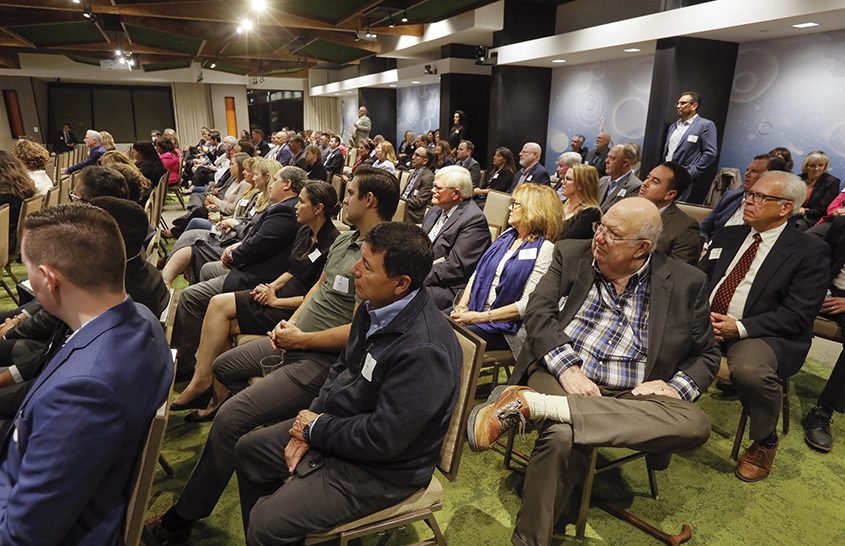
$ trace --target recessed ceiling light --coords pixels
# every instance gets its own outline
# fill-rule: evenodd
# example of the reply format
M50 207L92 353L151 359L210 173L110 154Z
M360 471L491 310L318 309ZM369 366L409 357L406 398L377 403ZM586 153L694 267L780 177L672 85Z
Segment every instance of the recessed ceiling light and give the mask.
M127 62L128 66L133 67L135 63L133 59L129 59Z
M75 4L80 4L81 2L81 0L73 0L71 1Z
M388 86L393 88L397 87L396 84L391 84Z
M122 55L122 51L119 49L115 51L115 55L117 56L121 56Z
M340 94L338 93L334 93L335 96L338 96Z
M801 29L815 27L815 26L819 26L819 24L814 22L804 22L806 23L802 23L791 25L795 28Z
M410 82L413 84L420 84L420 81L414 80Z
M251 0L251 8L255 11L263 11L267 9L267 1L265 0Z
M564 63L568 62L564 59L555 59L550 62L558 64Z
M642 50L638 48L627 48L623 50L623 51L627 53L632 53L639 52Z
M241 21L240 28L241 28L245 31L250 31L253 29L253 25L252 21L248 19L245 19Z

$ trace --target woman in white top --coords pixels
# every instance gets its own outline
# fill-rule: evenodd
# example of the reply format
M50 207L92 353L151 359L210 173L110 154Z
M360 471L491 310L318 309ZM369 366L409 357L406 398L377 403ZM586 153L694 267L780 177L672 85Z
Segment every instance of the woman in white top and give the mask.
M516 357L522 345L517 335L530 295L551 264L554 246L562 228L563 210L559 199L552 187L535 184L522 184L513 194L508 222L511 227L499 236L482 256L461 297L450 315L453 319L466 326L487 341L488 350L512 349Z
M396 173L395 165L397 160L393 145L388 141L383 141L376 145L375 152L377 160L373 163L373 167L380 168L386 170L392 174Z
M13 149L13 155L19 159L27 168L29 176L32 180L36 189L36 195L44 195L55 185L46 172L46 166L49 159L50 155L46 148L39 144L26 139L22 139L15 142Z

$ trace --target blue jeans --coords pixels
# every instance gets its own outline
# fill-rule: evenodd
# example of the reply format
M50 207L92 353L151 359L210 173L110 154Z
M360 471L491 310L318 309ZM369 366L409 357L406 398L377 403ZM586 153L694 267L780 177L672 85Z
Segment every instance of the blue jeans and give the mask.
M202 218L192 218L188 223L184 231L195 229L210 229L214 226L209 220Z

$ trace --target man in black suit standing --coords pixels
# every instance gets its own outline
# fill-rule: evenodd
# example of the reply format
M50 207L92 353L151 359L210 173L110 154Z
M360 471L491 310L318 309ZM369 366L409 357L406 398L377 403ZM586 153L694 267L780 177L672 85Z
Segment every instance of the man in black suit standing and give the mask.
M343 168L344 158L339 146L340 144L340 137L336 135L333 135L329 138L327 150L325 153L324 164L327 172L332 175L338 174L338 175L342 174Z
M813 321L819 311L829 279L829 247L816 237L800 232L787 223L806 198L806 187L798 176L775 170L765 174L745 193L743 218L746 225L724 227L717 235L699 265L708 275L712 328L726 355L732 379L744 408L749 413L751 445L738 461L735 473L743 481L758 481L768 477L779 445L776 429L782 400L781 380L795 374L802 366L812 340Z
M73 150L78 141L77 137L74 135L70 124L65 123L61 131L58 132L57 139L55 145L55 152L58 154Z
M659 208L663 224L662 234L657 244L657 250L673 258L695 265L700 257L702 242L698 222L678 208L675 202L690 184L690 177L685 168L674 162L664 162L651 170L640 188L639 195L649 200Z
M478 261L491 242L486 217L472 199L473 189L469 172L462 167L455 165L441 168L435 175L432 197L432 207L423 219L422 228L428 235L433 244L434 260L432 269L423 284L439 309L446 310L451 307L458 292L464 288Z
M603 177L606 173L606 167L605 162L609 152L612 142L610 134L604 131L600 131L595 140L595 148L588 153L585 162L597 169L599 177Z
M479 164L472 156L474 149L474 144L468 140L462 140L459 145L456 151L457 161L455 164L468 170L470 174L473 189L480 187L481 169Z
M709 325L705 276L691 266L653 252L663 224L656 206L644 199L636 197L619 202L604 215L592 241L562 240L556 246L553 263L531 296L524 320L527 338L511 378L512 386L496 388L487 403L473 409L468 425L469 446L477 450L489 448L517 415L539 420L540 433L526 471L521 505L512 539L514 545L550 545L554 527L587 462L584 446L630 447L651 452L675 452L701 446L710 435L710 421L693 403L712 381L718 369L719 352Z

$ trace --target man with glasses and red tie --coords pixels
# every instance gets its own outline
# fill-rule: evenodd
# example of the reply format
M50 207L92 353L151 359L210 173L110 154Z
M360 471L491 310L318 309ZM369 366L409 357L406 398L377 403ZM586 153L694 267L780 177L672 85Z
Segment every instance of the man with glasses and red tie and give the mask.
M425 147L418 147L412 156L411 163L413 171L407 184L401 195L401 199L406 202L406 209L403 222L418 224L422 223L426 208L431 204L432 190L434 183L434 174L429 167L435 160L434 153Z
M749 415L751 445L739 459L735 472L741 480L751 482L766 479L772 467L778 444L776 429L782 400L782 380L795 374L802 366L812 340L813 321L820 309L827 287L829 272L829 247L817 238L803 233L788 224L789 218L796 213L806 197L806 186L796 175L780 171L764 173L751 189L744 192L743 211L744 225L727 226L719 231L698 266L707 273L713 331L727 359L732 381L745 410Z

